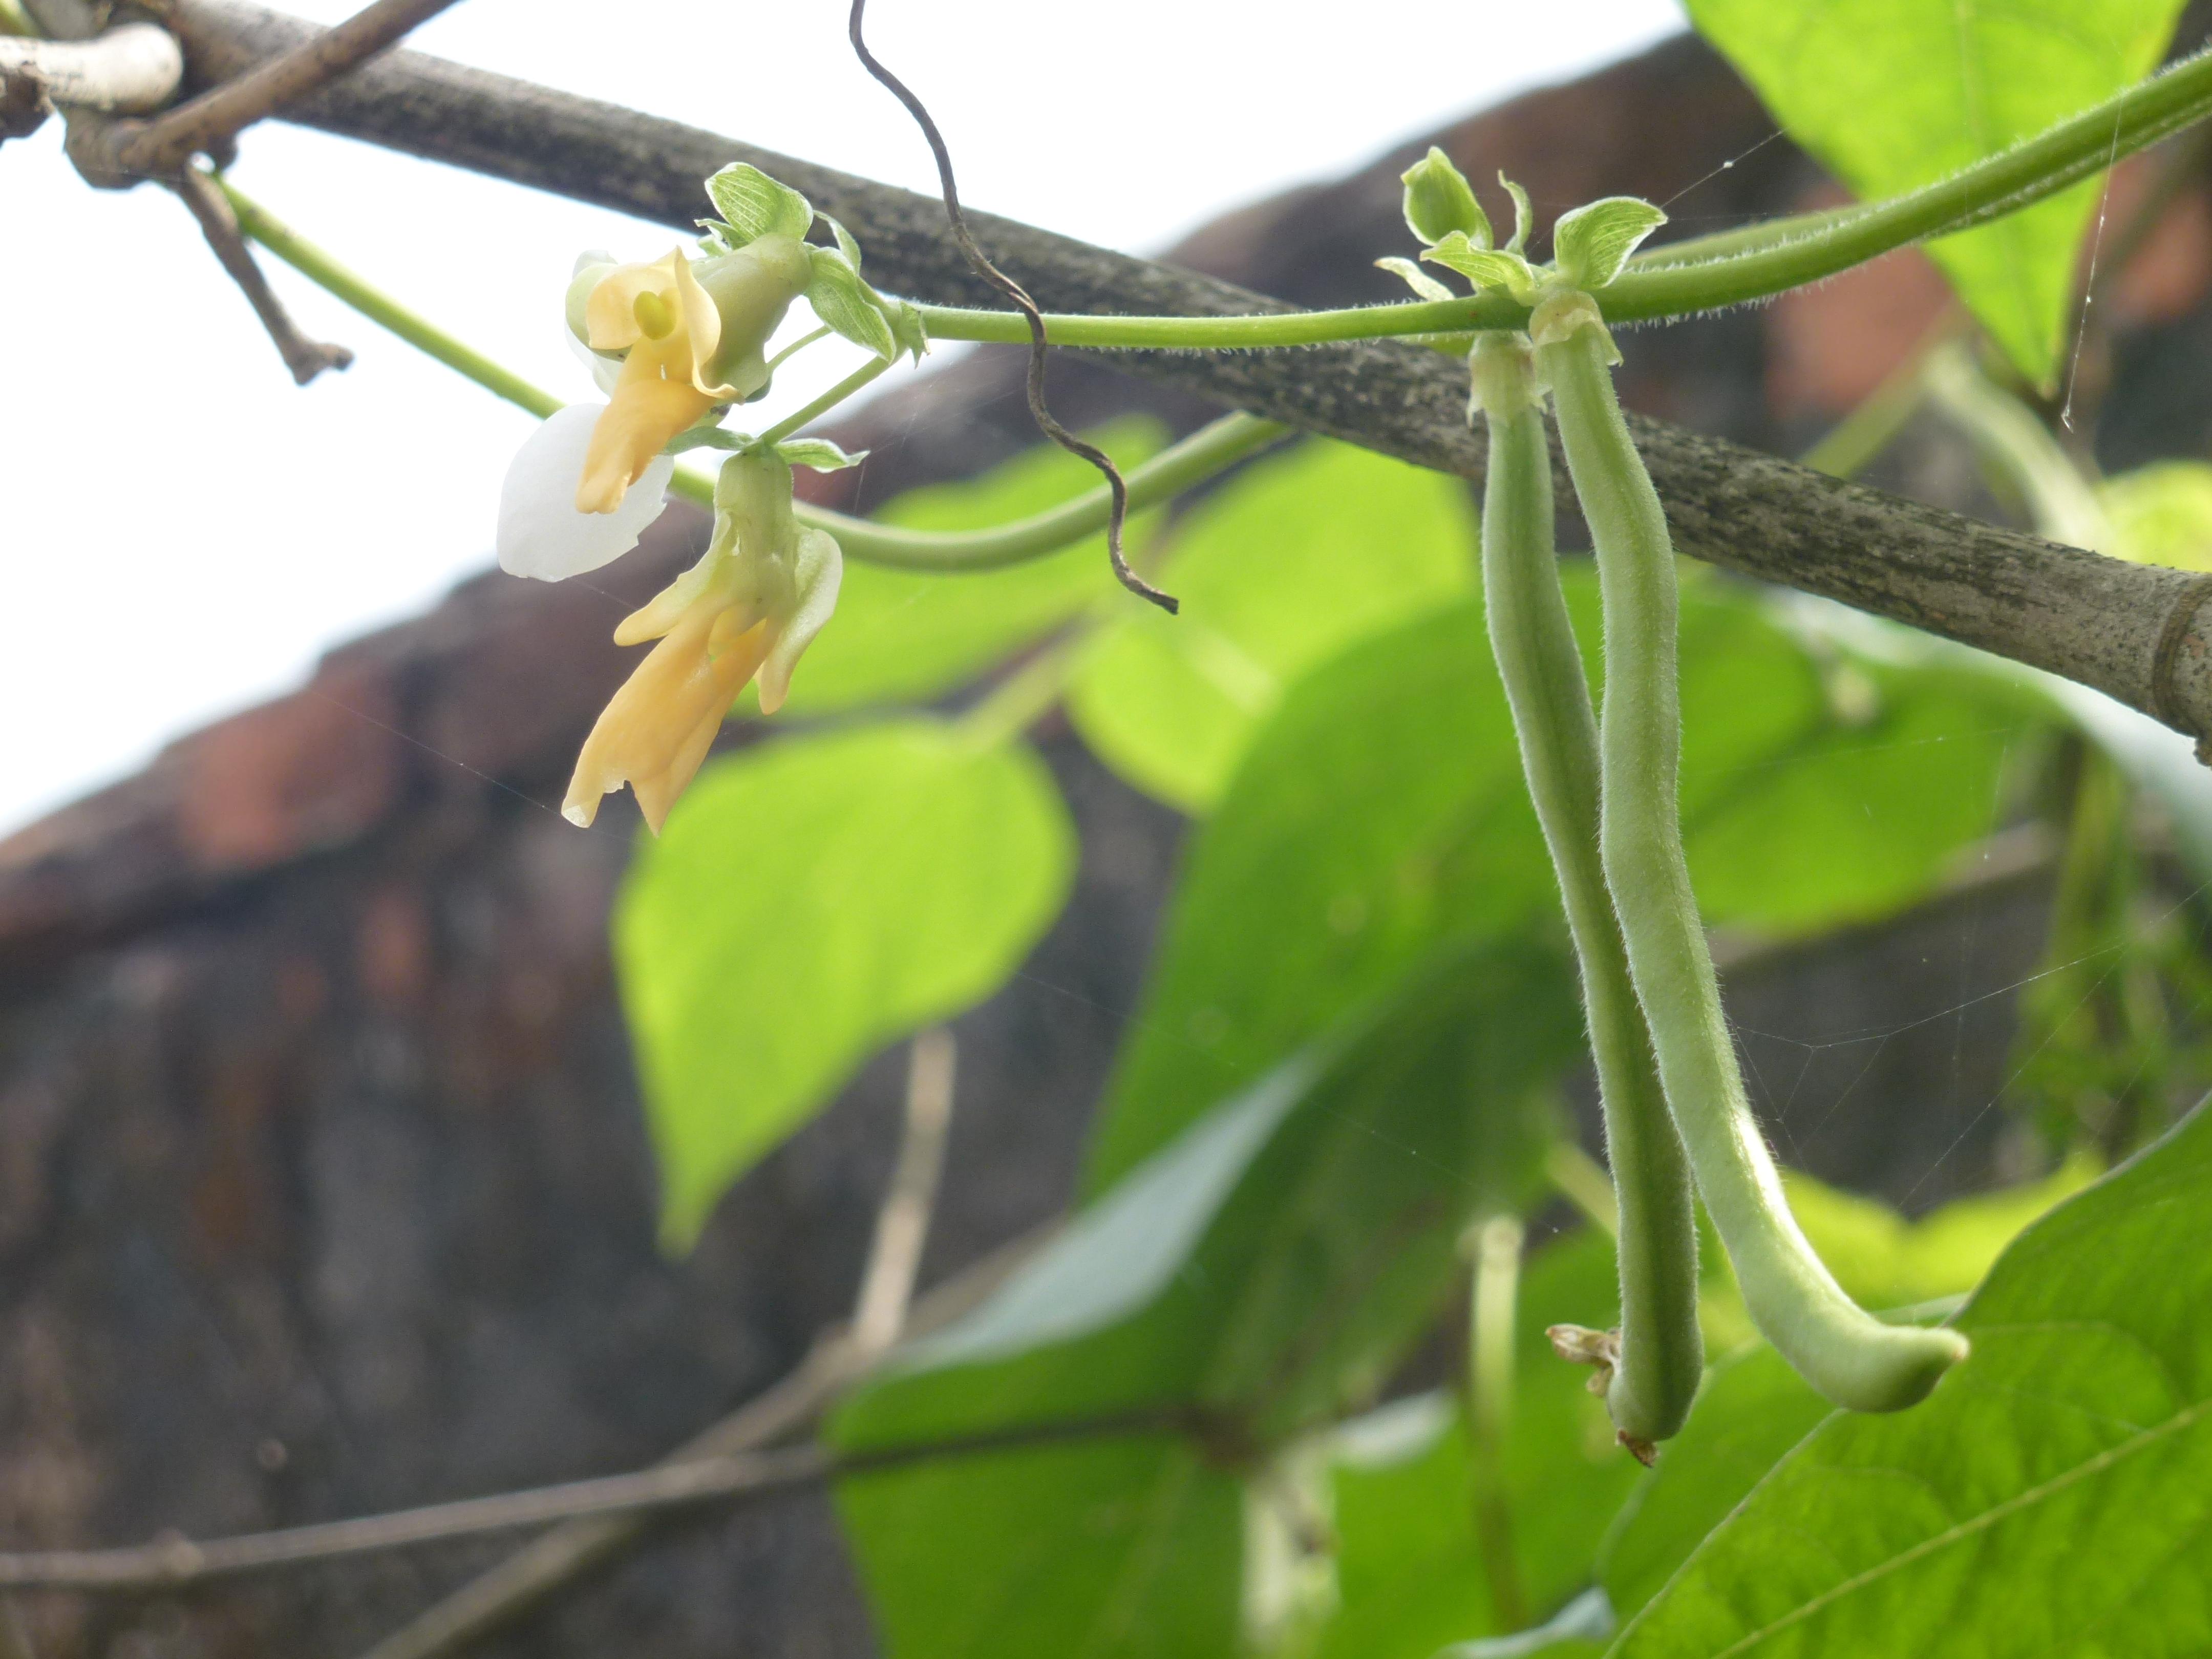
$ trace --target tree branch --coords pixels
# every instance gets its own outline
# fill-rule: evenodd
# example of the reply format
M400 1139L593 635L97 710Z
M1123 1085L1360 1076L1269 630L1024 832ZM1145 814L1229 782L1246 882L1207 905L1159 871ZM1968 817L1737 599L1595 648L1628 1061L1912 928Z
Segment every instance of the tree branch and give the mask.
M173 37L155 25L135 22L89 41L64 41L10 37L0 38L0 137L28 136L56 104L111 112L137 112L157 108L173 94L183 77L184 58Z
M647 1469L348 1520L198 1541L175 1537L117 1549L0 1554L0 1588L122 1592L176 1588L216 1578L585 1517L643 1515L718 1499L763 1496L931 1461L1107 1437L1173 1435L1206 1439L1218 1426L1200 1413L1166 1407L1030 1425L940 1441L921 1442L839 1455L812 1444L665 1463Z
M2195 735L2212 727L2212 651L2203 612L2161 653L2160 641L2193 580L2184 573L2124 563L1814 473L1796 465L1653 421L1632 422L1684 553L1850 605L2078 680ZM380 59L287 112L287 118L686 228L701 210L700 180L727 161L747 161L793 185L854 229L892 288L938 304L990 304L993 293L969 267L933 201L676 123L403 51ZM1280 353L1115 353L1113 364L1228 404L1471 479L1482 477L1483 450L1466 422L1464 368L1419 346L1377 341ZM971 224L1041 305L1068 312L1241 314L1292 308L1232 285L1109 252L1006 220L975 213ZM173 15L191 76L203 82L236 76L299 43L311 27L240 0L173 0Z
M245 295L299 386L305 386L325 370L349 368L354 357L349 348L311 340L299 331L247 249L236 219L226 198L213 182L194 167L181 167L167 183L193 215L220 263Z
M951 1115L957 1050L951 1032L941 1026L919 1032L910 1045L908 1075L900 1146L886 1195L880 1209L851 1326L851 1340L860 1354L870 1359L890 1349L904 1328L941 1173Z
M114 174L161 179L171 177L195 154L222 155L242 130L345 75L456 0L377 0L330 30L313 28L293 46L148 123L118 123L106 131L106 171Z

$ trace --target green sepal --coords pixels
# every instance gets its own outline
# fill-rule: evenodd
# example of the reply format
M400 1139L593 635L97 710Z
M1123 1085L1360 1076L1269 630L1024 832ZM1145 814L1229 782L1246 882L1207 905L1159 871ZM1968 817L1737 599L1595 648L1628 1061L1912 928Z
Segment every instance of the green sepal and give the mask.
M1424 301L1443 301L1456 297L1448 287L1420 269L1413 261L1398 256L1390 256L1374 261L1376 267L1400 277Z
M1423 253L1422 259L1449 268L1469 278L1479 289L1491 287L1503 288L1516 300L1526 303L1533 301L1537 287L1534 271L1519 253L1477 246L1463 234L1455 232Z
M841 222L824 212L817 216L830 230L837 248L857 274L862 267L862 255L858 241Z
M1553 231L1554 262L1562 277L1572 286L1586 290L1602 287L1615 277L1638 245L1668 219L1662 209L1633 197L1610 197L1576 208L1557 220Z
M679 433L665 445L661 453L672 455L700 448L742 453L755 447L757 440L750 434L711 426L697 426Z
M1408 227L1425 245L1435 245L1455 233L1464 235L1478 247L1487 249L1492 245L1491 226L1468 180L1440 148L1431 145L1425 157L1401 175L1403 185L1402 210Z
M888 361L896 358L902 347L893 329L886 303L870 289L843 254L836 250L808 246L813 272L805 295L821 321L842 337Z
M776 454L789 465L807 467L817 471L830 472L855 466L866 458L868 451L848 453L834 442L823 438L803 438L783 441L774 446Z
M902 349L910 354L914 362L918 365L930 347L923 313L915 307L904 301L890 302L890 319L893 332Z
M772 233L802 240L811 227L816 214L805 196L783 185L750 164L734 163L722 168L706 180L706 191L722 216L730 248L739 247Z
M1498 175L1499 182L1511 198L1515 210L1515 229L1512 236L1505 246L1507 252L1522 253L1533 227L1533 211L1529 197L1524 187L1506 177L1501 170Z

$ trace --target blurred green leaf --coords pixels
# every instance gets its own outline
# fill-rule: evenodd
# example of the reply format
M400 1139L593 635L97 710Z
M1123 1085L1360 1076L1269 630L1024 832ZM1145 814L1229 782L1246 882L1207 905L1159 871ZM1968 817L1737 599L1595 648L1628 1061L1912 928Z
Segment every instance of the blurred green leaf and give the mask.
M1315 1659L1429 1659L1449 1644L1508 1633L1494 1617L1473 1518L1475 1495L1462 1415L1455 1395L1425 1395L1399 1401L1343 1425L1334 1437L1334 1531L1338 1540L1339 1611L1323 1630ZM1603 1234L1583 1230L1532 1251L1522 1274L1516 1312L1516 1368L1504 1474L1516 1570L1530 1606L1547 1619L1591 1582L1600 1540L1642 1471L1619 1447L1601 1402L1587 1390L1588 1370L1559 1360L1544 1331L1560 1322L1606 1326L1618 1320L1612 1243Z
M726 1186L830 1099L856 1066L885 1042L967 1007L999 988L1059 912L1071 879L1074 847L1064 806L1043 764L1023 745L978 749L946 726L918 719L764 744L709 767L679 804L659 842L645 841L619 898L613 927L617 967L663 1176L663 1231L671 1244L688 1244Z
M1462 602L1402 623L1329 659L1294 684L1259 732L1216 812L1192 841L1142 1014L1122 1057L1096 1136L1088 1179L1096 1191L1176 1133L1207 1104L1257 1076L1344 1010L1379 992L1440 941L1553 927L1557 890L1531 811L1478 605ZM1694 576L1686 582L1682 605L1683 805L1691 860L1708 920L1793 933L1875 915L1925 893L1956 848L1996 828L2003 757L2027 725L2029 700L2011 688L1937 666L1860 662L1822 641L1822 663L1753 591ZM1571 611L1594 673L1599 614L1594 579L1579 562L1565 572Z
M1255 728L1279 700L1285 684L1346 645L1468 592L1475 564L1475 523L1462 483L1349 445L1310 441L1286 454L1261 461L1179 523L1158 580L1182 602L1177 616L1133 607L1092 641L1069 689L1068 712L1091 747L1133 784L1188 812L1203 813L1215 803Z
M2193 460L2166 460L2109 477L2097 487L2097 497L2114 531L2113 545L2105 550L2129 559L2196 571L2212 570L2212 465Z
M1209 1114L1082 1213L1053 1245L966 1321L905 1350L840 1415L840 1438L866 1446L1161 1407L1231 1414L1261 1444L1334 1414L1379 1379L1378 1368L1431 1310L1449 1273L1461 1224L1478 1207L1513 1208L1531 1191L1552 1130L1548 1081L1577 1049L1580 1032L1564 963L1546 951L1507 947L1451 952L1402 989Z
M1924 1404L1894 1416L1830 1415L1733 1508L1632 1623L1613 1650L1626 1659L1728 1653L1898 1655L1966 1650L1991 1655L2183 1653L2202 1648L2212 1574L2212 1112L2201 1108L2165 1139L2033 1225L2008 1249L1956 1321L1974 1350Z
M957 1454L847 1480L840 1497L893 1650L1027 1655L1010 1634L1058 1624L1061 1649L1107 1655L1194 1652L1218 1637L1221 1607L1237 1603L1237 1551L1212 1535L1194 1543L1199 1505L1221 1526L1218 1490L1168 1431L1181 1429L1244 1464L1371 1395L1434 1310L1455 1270L1456 1238L1476 1207L1512 1203L1531 1192L1550 1127L1547 1079L1571 1052L1578 1035L1561 963L1539 952L1509 951L1462 955L1200 1121L1077 1218L1057 1241L967 1321L901 1352L832 1420L836 1443L859 1451L1095 1422L1152 1450L1127 1455L1119 1486L1090 1488L1109 1550L1152 1565L1121 1576L1040 1574L1024 1522L1043 1507L1024 1469L1048 1481L1063 1451L1030 1447L979 1459ZM1164 1595L1155 1574L1169 1553L1193 1548L1230 1565L1216 1593ZM978 1539L1003 1537L1019 1547L985 1554ZM957 1624L961 1641L948 1648L936 1634Z
M1116 589L1101 534L1044 557L991 571L951 574L901 570L848 559L836 616L809 649L793 682L786 714L812 714L876 703L924 702L951 690L1042 638ZM930 531L985 529L1049 509L1096 486L1099 476L1088 464L1054 447L1041 446L969 482L921 488L897 496L874 516L884 523ZM1129 419L1088 434L1124 467L1132 467L1163 447L1164 429L1151 419ZM1140 548L1158 522L1155 514L1137 515L1128 529L1129 545ZM757 713L757 698L748 690L739 709Z
M842 1482L836 1495L841 1519L858 1555L885 1652L893 1659L1035 1659L1042 1655L1079 1654L1089 1659L1223 1659L1237 1652L1242 1561L1242 1483L1235 1473L1211 1464L1182 1440L1152 1433L969 1454Z
M2157 63L2182 9L2182 0L2010 0L2004 6L1935 4L1927 0L1686 0L1693 23L1750 82L1791 137L1863 198L1882 198L1930 183L2026 138L2142 79ZM2047 390L2055 384L2073 295L2076 257L2100 186L2091 179L1998 221L1931 244L1929 251L1979 320L2027 377Z
M2034 726L2020 696L1982 677L1934 666L1904 667L1859 661L1837 671L1836 706L1786 755L1736 774L1731 788L1685 811L1686 842L1693 879L1709 918L1778 934L1811 932L1885 914L1918 895L1953 852L2002 827L2011 756Z

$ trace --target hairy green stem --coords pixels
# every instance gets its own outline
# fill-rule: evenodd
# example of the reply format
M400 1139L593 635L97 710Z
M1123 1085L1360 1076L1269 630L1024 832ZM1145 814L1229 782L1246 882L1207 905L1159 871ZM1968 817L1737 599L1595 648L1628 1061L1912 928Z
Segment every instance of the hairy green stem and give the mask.
M1829 277L1902 246L1971 228L2039 200L2212 113L2212 53L2199 53L2030 139L1933 184L1883 202L1810 214L1656 249L1595 295L1608 322L1656 320L1747 302ZM1524 326L1530 308L1492 289L1468 298L1323 311L1224 317L1047 316L1047 338L1054 344L1098 349L1234 349L1310 345L1344 340ZM1014 312L919 307L933 338L1026 343L1026 321Z
M1610 342L1584 296L1567 295L1540 307L1534 328L1539 368L1553 391L1562 446L1597 555L1604 612L1604 696L1600 731L1601 866L1620 921L1632 977L1653 1038L1668 1103L1689 1155L1698 1189L1734 1265L1747 1309L1761 1331L1822 1396L1847 1409L1901 1409L1923 1398L1967 1346L1956 1331L1884 1326L1854 1304L1820 1261L1790 1212L1778 1172L1749 1107L1683 854L1679 814L1680 713L1676 642L1678 597L1672 547L1661 505L1628 433L1612 386Z
M832 532L848 557L905 568L949 573L998 568L1049 554L1105 526L1110 510L1110 491L1103 485L1029 518L978 532L931 532L902 529L799 503L795 510L799 521ZM224 181L219 180L246 234L319 286L465 378L543 418L562 408L562 401L497 364L381 292ZM1127 477L1131 510L1156 504L1196 485L1288 434L1284 424L1237 412L1216 421L1130 471ZM672 492L705 507L713 505L714 478L679 465L671 484ZM769 433L815 416L820 410L811 405ZM871 380L885 364L860 370Z
M1525 337L1490 335L1476 353L1476 386L1487 415L1490 454L1482 525L1482 570L1489 635L1515 724L1530 793L1551 854L1578 961L1614 1188L1621 1309L1620 1356L1607 1390L1607 1410L1621 1433L1647 1446L1675 1434L1686 1419L1703 1373L1693 1209L1685 1153L1670 1118L1599 854L1600 771L1597 721L1557 569L1551 460Z

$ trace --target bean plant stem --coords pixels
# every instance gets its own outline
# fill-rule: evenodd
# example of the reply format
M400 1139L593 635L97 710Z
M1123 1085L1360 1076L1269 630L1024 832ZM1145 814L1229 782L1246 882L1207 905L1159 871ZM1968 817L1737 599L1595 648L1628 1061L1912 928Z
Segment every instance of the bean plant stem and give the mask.
M1745 303L1829 277L1902 246L1962 230L2040 200L2212 112L2212 53L2199 53L2020 144L1923 188L1883 202L1792 217L1653 251L1594 295L1607 322L1655 320ZM1334 310L1224 317L1046 316L1047 338L1054 344L1099 349L1232 349L1310 345L1342 340L1525 326L1530 308L1495 289L1468 298ZM1012 343L1028 340L1028 322L1015 312L919 307L932 337Z
M1110 510L1110 491L1103 485L1029 518L976 532L931 532L902 529L799 503L795 509L800 521L833 533L847 557L900 568L950 573L996 568L1049 554L1104 527ZM562 407L562 401L492 361L378 289L224 180L218 180L246 234L332 295L449 368L543 419ZM1156 504L1196 485L1288 434L1288 426L1239 413L1222 417L1130 471L1127 481L1132 510ZM702 507L712 507L714 479L708 475L679 465L671 491Z
M764 445L772 445L787 439L874 381L891 366L891 359L873 358L796 411L762 432L759 441Z
M1621 1307L1620 1353L1607 1391L1607 1408L1620 1432L1647 1447L1679 1431L1700 1382L1704 1358L1698 1321L1697 1250L1689 1171L1666 1102L1599 855L1600 775L1597 721L1557 569L1551 461L1526 337L1492 335L1476 354L1476 387L1486 409L1491 451L1482 521L1482 571L1489 636L1512 714L1530 793L1553 859L1581 970L1585 1014L1596 1069L1614 1191Z
M1676 635L1678 600L1673 552L1660 502L1632 441L1612 386L1609 340L1583 295L1566 295L1540 306L1534 331L1540 372L1553 390L1562 446L1598 558L1604 621L1604 696L1600 730L1601 864L1620 923L1633 982L1649 1024L1667 1099L1709 1212L1731 1258L1750 1314L1763 1333L1820 1394L1839 1406L1859 1410L1897 1410L1922 1399L1967 1345L1956 1331L1886 1327L1855 1306L1820 1261L1790 1212L1778 1173L1748 1105L1683 854L1677 800L1680 738Z

